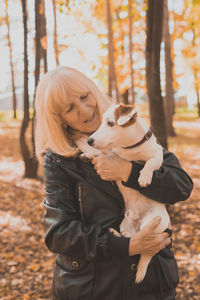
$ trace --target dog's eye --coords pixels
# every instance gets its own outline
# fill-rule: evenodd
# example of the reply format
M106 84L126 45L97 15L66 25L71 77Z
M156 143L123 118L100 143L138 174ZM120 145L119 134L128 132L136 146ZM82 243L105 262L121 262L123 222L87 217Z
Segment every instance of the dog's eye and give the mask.
M112 121L108 121L107 124L108 126L112 127L116 124Z

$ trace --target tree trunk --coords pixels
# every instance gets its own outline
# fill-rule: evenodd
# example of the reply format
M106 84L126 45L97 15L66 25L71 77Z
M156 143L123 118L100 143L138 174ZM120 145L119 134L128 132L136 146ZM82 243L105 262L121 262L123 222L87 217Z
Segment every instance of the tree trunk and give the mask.
M45 4L44 0L38 0L35 2L40 2L39 12L40 16L40 21L41 19L40 26L40 34L41 52L41 58L43 58L44 66L44 72L46 73L48 71L47 62L47 40L46 25L45 8Z
M128 0L128 9L129 25L129 49L130 65L131 81L131 101L133 105L134 103L134 82L133 75L134 77L133 70L133 58L132 60L133 51L132 34L133 19L132 14L132 5L131 0Z
M200 103L199 88L198 81L198 77L196 69L193 70L193 71L195 82L195 88L197 99L197 103L198 115L200 118Z
M196 92L197 98L197 103L198 113L199 118L200 116L200 101L199 92L197 88Z
M45 6L44 0L39 0L35 1L35 39L36 43L35 64L35 89L33 103L33 109L34 107L36 91L37 86L40 79L41 64L41 60L43 59L44 67L44 72L46 73L48 68L47 67L47 40L46 27ZM36 161L35 152L35 137L34 133L35 123L35 110L33 111L32 128L32 147L35 159Z
M37 86L40 76L41 60L43 60L43 65L45 74L48 70L47 61L47 40L46 27L45 6L44 0L36 0L35 3L35 27L36 31L35 36L36 48L35 69L36 82L35 86Z
M115 12L117 17L117 21L119 25L119 39L121 40L122 46L120 48L122 55L122 57L125 57L126 51L125 53L124 40L124 36L126 33L124 29L123 30L123 25L122 25L123 23L121 19L120 18L120 11L121 11L119 7L115 10Z
M40 0L36 0L38 1L35 1L35 86L33 102L33 109L32 128L32 146L34 154L35 152L35 138L34 134L35 122L35 118L36 116L34 106L35 108L35 100L36 90L40 77L40 64L42 52L41 47L41 27L40 8Z
M35 41L36 45L35 50L35 91L40 78L40 66L41 52L40 47L41 49L40 39L41 35L40 30L40 22L41 24L39 11L40 9L40 0L36 0L38 1L35 1ZM35 100L35 96L34 94L34 98Z
M128 97L129 99L129 91L127 88L122 95L122 99L124 104L129 104Z
M48 70L47 61L47 43L46 22L44 1L44 0L39 0L35 1L35 40L36 44L35 63L35 90L36 88L40 78L41 60L43 59L44 66L44 70L45 74Z
M21 151L25 165L25 172L24 177L33 178L37 178L37 176L38 162L36 161L34 156L31 157L25 137L26 131L28 127L29 123L29 103L28 82L28 63L27 42L27 32L28 34L27 25L27 11L26 0L21 0L22 6L23 17L24 33L24 115L21 128L20 131L20 141Z
M53 9L54 21L54 48L55 54L56 66L59 66L59 54L57 42L57 22L56 9L56 5L55 0L52 0Z
M163 39L165 46L165 77L166 87L165 85L166 94L164 100L165 117L167 134L169 136L176 136L175 131L173 127L174 104L174 100L173 79L173 74L172 70L173 68L173 64L171 54L171 42L169 30L169 26L168 7L167 0L164 0L163 5L164 3L163 10Z
M197 87L194 89L196 89L197 103L198 115L200 118L200 100L199 91Z
M8 0L5 0L6 12L6 18L7 32L7 36L9 51L10 66L11 72L12 91L13 97L13 116L15 120L16 118L17 100L16 98L15 83L14 73L13 62L12 47L10 37L10 28L8 12Z
M107 0L107 15L108 33L108 64L109 68L108 73L108 84L109 90L108 92L111 97L115 98L117 103L119 102L119 95L117 85L116 74L115 69L114 54L113 35L112 22L112 18L110 6L110 0ZM115 95L112 94L115 93Z
M161 95L160 76L160 49L162 33L163 2L163 0L148 0L147 21L147 29L146 52L146 72L147 90L149 101L150 117L151 123L153 127L155 135L160 143L163 147L167 148L167 138L166 131L164 110L163 99Z

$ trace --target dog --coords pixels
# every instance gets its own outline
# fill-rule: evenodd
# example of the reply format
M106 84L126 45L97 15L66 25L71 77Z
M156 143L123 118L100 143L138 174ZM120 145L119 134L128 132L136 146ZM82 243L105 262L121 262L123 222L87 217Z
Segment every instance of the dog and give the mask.
M151 184L153 173L155 170L159 169L163 161L163 151L162 146L158 144L152 130L138 115L133 106L120 104L113 104L104 112L102 123L96 132L95 132L89 137L87 141L89 145L85 144L84 139L77 141L78 146L83 152L82 156L86 157L90 159L106 151L111 151L123 159L130 161L136 161L145 165L141 170L138 182L141 187L145 187ZM159 216L161 217L161 222L155 230L154 233L160 233L167 229L170 223L170 219L164 204L155 201L146 197L138 191L127 187L122 184L120 180L116 182L125 202L125 214L121 224L120 225L120 233L111 228L111 230L115 235L120 236L130 237L134 235L150 222L154 217ZM138 264L135 282L140 283L145 277L148 265L152 257L145 255L141 255Z

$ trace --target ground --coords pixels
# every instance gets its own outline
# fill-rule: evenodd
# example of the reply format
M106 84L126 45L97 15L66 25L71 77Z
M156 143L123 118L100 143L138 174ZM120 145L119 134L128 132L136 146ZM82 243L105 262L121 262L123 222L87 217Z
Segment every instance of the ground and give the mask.
M0 194L0 254L0 300L22 300L29 299L33 300L50 299L51 289L51 283L55 258L54 254L50 253L44 245L44 236L42 220L44 212L42 201L44 193L42 182L23 178L24 166L20 155L19 138L19 131L20 121L5 122L5 121L0 123L0 183L1 187ZM173 232L174 243L173 241L174 252L178 263L180 276L180 282L177 292L176 300L200 300L200 203L199 199L200 187L200 119L186 121L178 119L174 123L178 136L169 139L169 150L175 152L179 158L182 166L189 174L193 178L194 184L194 189L190 197L187 201L179 203L170 208L174 234ZM41 168L38 173L42 176Z

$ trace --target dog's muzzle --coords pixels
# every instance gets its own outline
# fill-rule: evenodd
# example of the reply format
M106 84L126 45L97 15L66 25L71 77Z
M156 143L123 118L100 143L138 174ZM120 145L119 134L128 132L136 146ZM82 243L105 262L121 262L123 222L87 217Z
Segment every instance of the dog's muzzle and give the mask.
M87 141L90 146L92 146L94 143L94 139L92 138L88 138L88 141Z

